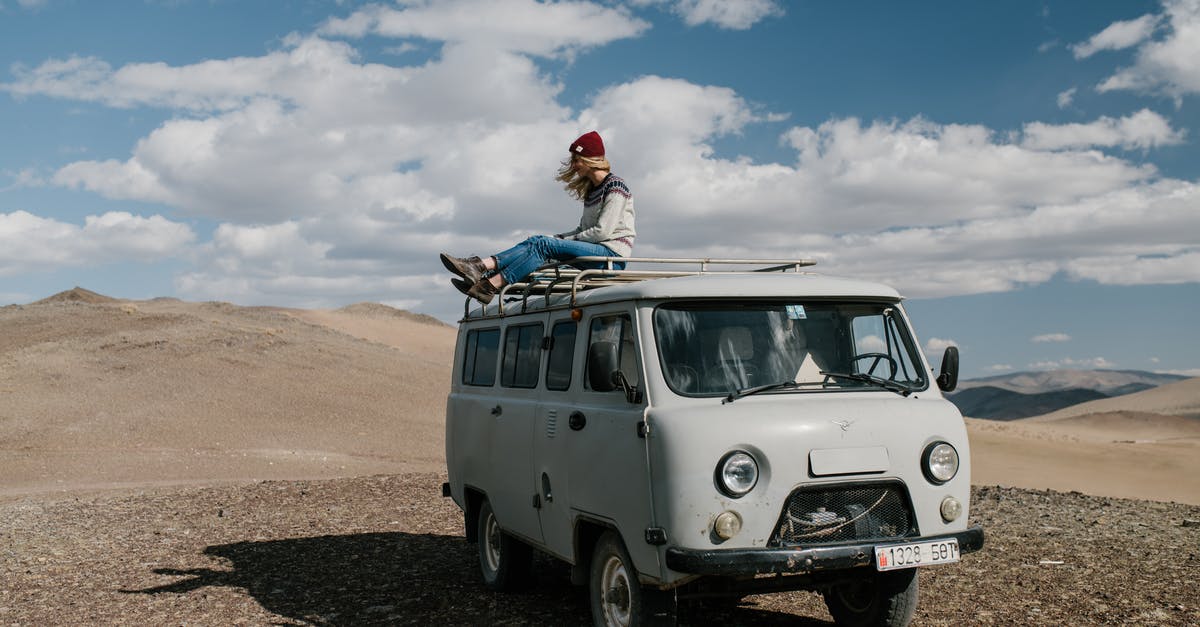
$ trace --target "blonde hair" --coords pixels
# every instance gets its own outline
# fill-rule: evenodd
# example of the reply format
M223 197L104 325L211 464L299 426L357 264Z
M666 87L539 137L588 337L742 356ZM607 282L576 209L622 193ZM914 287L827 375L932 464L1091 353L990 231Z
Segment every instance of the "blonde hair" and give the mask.
M567 193L576 199L583 200L592 189L594 184L590 178L579 174L572 167L575 159L594 169L611 172L611 167L605 156L593 157L573 156L562 163L555 180L562 182Z

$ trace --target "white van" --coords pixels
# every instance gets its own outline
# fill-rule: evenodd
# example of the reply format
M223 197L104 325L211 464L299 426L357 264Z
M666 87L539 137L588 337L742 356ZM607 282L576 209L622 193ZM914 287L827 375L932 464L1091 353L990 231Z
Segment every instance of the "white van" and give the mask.
M819 590L839 625L904 625L910 620L917 601L916 567L950 564L983 545L983 529L969 526L969 445L962 416L940 393L955 388L958 368L957 350L947 349L938 377L925 361L896 291L883 285L804 272L811 260L631 259L625 271L548 268L507 287L490 306L472 309L468 300L459 330L446 423L447 495L465 512L466 538L477 543L484 582L498 591L519 587L528 575L532 548L572 564L572 581L588 585L595 625L634 625L673 620L677 602L692 599L737 599L748 594L797 589Z

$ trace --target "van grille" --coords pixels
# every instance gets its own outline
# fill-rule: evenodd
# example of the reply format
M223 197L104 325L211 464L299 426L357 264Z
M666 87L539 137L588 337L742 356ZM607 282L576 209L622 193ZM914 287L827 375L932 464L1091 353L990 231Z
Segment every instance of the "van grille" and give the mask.
M855 541L884 540L919 535L908 497L901 483L833 486L795 490L789 497L771 540L771 546L828 544Z

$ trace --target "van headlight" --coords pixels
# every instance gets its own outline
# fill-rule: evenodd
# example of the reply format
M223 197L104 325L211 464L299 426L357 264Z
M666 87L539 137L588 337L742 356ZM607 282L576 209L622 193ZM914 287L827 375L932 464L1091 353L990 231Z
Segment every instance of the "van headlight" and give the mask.
M723 493L733 498L739 498L752 490L757 482L759 474L758 464L752 455L744 451L733 451L722 458L717 467L716 472L717 485Z
M922 456L922 465L925 476L932 483L939 485L943 484L953 479L959 469L959 457L955 448L947 442L935 442L927 446Z

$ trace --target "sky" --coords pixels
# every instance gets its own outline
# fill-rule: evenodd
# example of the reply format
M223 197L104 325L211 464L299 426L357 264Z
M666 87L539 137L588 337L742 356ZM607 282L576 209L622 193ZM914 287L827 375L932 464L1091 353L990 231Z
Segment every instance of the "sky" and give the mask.
M115 297L329 308L370 300L455 322L464 308L436 254L490 255L531 234L564 232L577 225L581 208L553 178L571 140L592 129L602 133L614 170L633 191L637 216L636 257L814 258L818 272L886 282L900 290L926 353L935 366L945 345L960 347L964 378L1063 368L1133 369L1200 375L1200 157L1200 0L833 2L798 0L405 0L390 3L325 0L0 0L0 305L28 303L77 285Z

